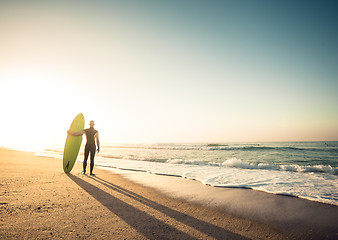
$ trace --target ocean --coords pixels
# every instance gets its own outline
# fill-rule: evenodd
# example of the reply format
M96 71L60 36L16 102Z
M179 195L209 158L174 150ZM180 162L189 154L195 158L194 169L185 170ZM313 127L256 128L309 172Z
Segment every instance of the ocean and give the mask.
M95 157L95 165L103 167L139 171L176 177L182 177L197 180L204 184L216 187L239 188L247 188L275 194L293 196L330 204L338 205L338 141L333 142L272 142L250 143L186 143L182 144L174 143L139 144L113 144L101 147L101 152ZM62 159L63 148L55 148L37 152L36 155L58 158ZM83 146L80 153L77 161L83 162Z

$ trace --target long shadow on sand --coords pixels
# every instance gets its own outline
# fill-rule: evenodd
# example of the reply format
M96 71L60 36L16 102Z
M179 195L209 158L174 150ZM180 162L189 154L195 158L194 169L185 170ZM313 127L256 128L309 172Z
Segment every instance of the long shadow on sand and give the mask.
M163 222L119 199L92 184L78 177L71 174L67 174L69 178L93 197L109 210L118 216L128 224L148 239L166 239L170 236L176 239L197 239ZM150 200L128 190L115 185L97 177L92 177L90 178L115 191L123 194L165 214L181 222L217 239L246 239L245 237L229 232L224 229L174 210Z
M138 201L143 204L156 210L161 212L166 215L176 220L197 230L206 234L207 235L217 239L245 239L244 237L233 233L226 230L222 228L198 219L160 204L144 197L131 191L116 185L96 176L90 178L113 190L133 199Z
M176 229L169 225L132 206L108 193L88 182L78 177L71 174L67 174L69 178L93 197L109 210L118 216L128 224L135 229L144 236L149 239L160 239L165 238L166 234L170 233L182 239L194 239L193 237L181 231Z

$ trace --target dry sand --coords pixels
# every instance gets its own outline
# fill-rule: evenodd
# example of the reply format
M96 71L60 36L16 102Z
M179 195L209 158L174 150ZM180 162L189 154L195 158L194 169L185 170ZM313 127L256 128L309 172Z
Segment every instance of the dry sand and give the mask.
M312 239L337 238L336 228L319 228L315 230L303 228L299 231L286 231L274 223L250 218L239 217L223 208L189 201L173 196L169 196L155 189L131 181L118 174L96 169L96 176L92 177L80 174L81 164L77 163L70 174L63 173L61 160L35 156L31 153L0 149L0 239L44 239L48 238L59 239L175 239L288 239ZM336 206L322 204L322 208L337 211Z

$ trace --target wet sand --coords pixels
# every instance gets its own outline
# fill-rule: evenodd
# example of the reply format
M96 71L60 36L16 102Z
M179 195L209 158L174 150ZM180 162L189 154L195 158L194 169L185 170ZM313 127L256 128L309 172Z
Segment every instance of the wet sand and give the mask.
M131 180L131 175L126 177L122 175L103 170L95 169L95 176L81 175L81 163L77 163L70 174L63 173L61 160L43 157L38 157L31 153L0 149L0 239L44 239L48 238L59 239L215 239L314 239L337 238L337 206L313 203L309 201L265 194L258 197L253 191L240 189L228 189L224 201L220 201L219 193L225 190L208 187L196 182L183 179L146 175L138 176ZM296 216L303 216L305 212L312 214L309 210L315 206L317 210L312 218L318 218L318 227L309 224L300 217L289 219L288 217L282 218L282 223L271 218L259 217L269 215L269 208L279 206L282 210L284 206L287 211L284 216L290 214L292 204L298 209L304 207ZM215 202L224 203L231 201L236 205L246 205L245 211L256 213L249 216L233 210L242 208L230 208L229 205L215 204ZM262 215L258 206L264 205L264 201L269 201L265 211ZM152 182L152 186L145 182L135 183L136 178ZM213 189L215 195L211 196L209 190L202 191L199 187ZM328 216L323 216L328 212L334 212ZM330 224L323 222L325 220L334 222ZM288 199L287 203L280 199ZM301 224L297 228L297 221ZM157 185L162 185L161 189Z
M250 219L254 221L264 223L275 228L293 238L298 239L338 239L338 206L327 204L289 196L272 194L260 191L250 189L213 187L205 185L200 182L179 177L174 177L138 172L118 170L111 169L111 171L121 174L126 178L143 185L154 188L169 196L210 208L217 209L245 219Z

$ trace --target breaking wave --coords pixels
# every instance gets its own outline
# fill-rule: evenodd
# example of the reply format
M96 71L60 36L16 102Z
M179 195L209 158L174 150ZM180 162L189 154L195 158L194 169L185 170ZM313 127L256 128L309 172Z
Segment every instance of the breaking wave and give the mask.
M250 169L258 169L267 170L284 171L294 172L307 173L325 173L334 175L338 175L338 168L327 165L302 166L297 164L291 165L280 165L261 163L250 163L236 158L232 158L227 160L222 163L209 162L205 161L195 160L169 159L166 163L173 164L185 164L189 165L212 166L219 166L231 168Z

